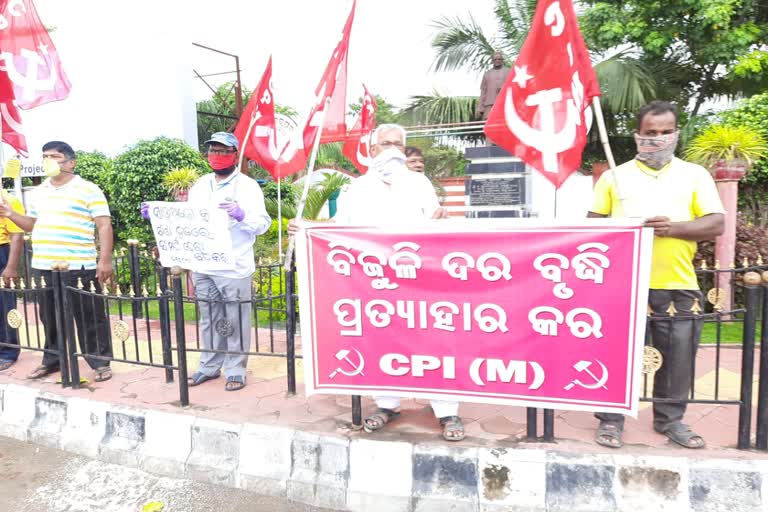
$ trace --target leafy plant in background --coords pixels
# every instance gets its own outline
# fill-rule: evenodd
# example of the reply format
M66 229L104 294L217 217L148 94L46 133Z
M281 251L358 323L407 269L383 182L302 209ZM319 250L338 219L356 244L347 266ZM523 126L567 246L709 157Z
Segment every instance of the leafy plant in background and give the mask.
M280 185L280 191L281 199L285 205L286 204L295 205L296 198L293 193L293 187L290 183L281 180ZM272 200L276 201L278 196L277 193L277 183L274 181L267 181L261 186L265 201Z
M349 177L339 173L333 174L326 174L322 182L311 187L308 193L302 216L302 218L310 220L317 220L321 212L323 207L331 196L349 182ZM303 188L303 184L297 183L291 186L290 197L283 200L282 209L281 213L284 219L296 218L298 204ZM276 198L265 198L265 203L267 211L273 219L278 217L278 204Z
M114 164L109 173L109 193L110 207L113 213L113 227L120 241L135 238L141 241L152 241L151 226L140 216L139 207L142 201L165 200L170 198L168 192L160 186L166 173L171 169L184 167L197 169L200 173L209 171L207 163L196 149L190 147L180 140L161 137L152 140L140 141L114 159Z
M754 264L760 256L764 261L768 261L768 229L749 222L743 215L739 215L737 222L737 236L735 254L735 264L740 265L746 257L750 264ZM708 266L712 266L715 261L715 245L714 241L699 242L698 251L694 260L697 264L700 260L706 261ZM733 262L720 262L721 268Z
M96 184L107 194L111 186L110 178L111 180L112 160L103 153L96 151L90 152L76 151L76 173L83 178Z
M278 229L282 229L283 234L282 238L283 252L286 250L288 241L287 230L288 219L283 219L279 222L274 215L270 227L264 234L257 236L254 248L254 255L256 262L260 265L278 261L280 252L278 248Z
M194 184L200 176L198 169L191 167L179 167L168 171L163 178L162 184L168 191L172 198L176 198L179 194L189 190Z
M762 227L768 227L768 185L768 156L764 156L755 162L747 176L740 182L739 209L744 214L746 219ZM764 139L768 141L768 91L739 102L736 108L725 112L720 115L723 124L729 126L742 126L747 127L761 134Z
M749 167L758 159L766 155L768 148L761 134L746 126L728 126L719 124L708 127L690 143L685 153L685 158L710 168L720 161L731 161L735 160L742 161Z

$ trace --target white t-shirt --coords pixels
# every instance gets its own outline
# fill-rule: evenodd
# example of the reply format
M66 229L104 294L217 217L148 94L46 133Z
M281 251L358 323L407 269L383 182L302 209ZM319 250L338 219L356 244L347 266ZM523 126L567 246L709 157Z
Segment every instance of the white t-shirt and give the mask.
M429 219L440 206L437 195L429 179L422 174L408 170L403 163L402 169L393 173L391 177L391 185L387 184L374 174L366 174L356 179L340 197L337 214L333 219L339 224L380 225L404 223L419 219Z

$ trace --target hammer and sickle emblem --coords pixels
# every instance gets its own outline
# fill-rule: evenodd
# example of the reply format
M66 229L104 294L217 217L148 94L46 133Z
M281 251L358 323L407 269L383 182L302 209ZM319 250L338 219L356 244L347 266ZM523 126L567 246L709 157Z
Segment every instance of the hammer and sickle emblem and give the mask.
M570 390L577 385L583 388L592 390L600 388L607 390L606 383L608 379L608 371L606 367L601 361L597 360L593 362L601 367L601 374L598 378L591 369L593 361L589 361L582 360L573 365L573 367L576 371L585 373L593 382L582 382L579 378L575 378L564 387L565 390Z

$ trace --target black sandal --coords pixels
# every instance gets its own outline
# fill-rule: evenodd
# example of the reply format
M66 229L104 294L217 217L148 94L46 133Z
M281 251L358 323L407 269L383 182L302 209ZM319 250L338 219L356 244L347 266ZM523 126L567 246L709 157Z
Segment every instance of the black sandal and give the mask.
M201 372L197 371L192 374L188 379L188 385L191 387L197 386L207 381L215 379L220 376L220 372L217 372L215 375L211 376L206 375Z
M602 446L613 448L621 448L623 445L622 437L623 429L616 421L600 421L595 437L595 442Z
M666 436L675 443L683 447L691 449L700 449L706 446L704 439L693 431L689 426L680 422L675 422L662 429L654 427L655 431Z
M392 420L400 415L401 412L390 409L382 408L378 408L376 412L364 419L363 426L364 430L368 433L381 429Z
M4 371L8 369L14 365L16 361L6 360L0 360L0 371Z
M447 441L459 441L464 439L465 435L464 426L459 416L447 416L439 419L440 424L443 428L442 437Z

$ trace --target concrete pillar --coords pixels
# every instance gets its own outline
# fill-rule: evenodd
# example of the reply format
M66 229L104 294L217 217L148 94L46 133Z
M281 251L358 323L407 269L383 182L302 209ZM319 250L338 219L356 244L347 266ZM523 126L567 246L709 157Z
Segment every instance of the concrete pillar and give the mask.
M721 268L727 268L730 264L735 263L736 234L738 206L738 183L746 173L746 167L740 162L718 162L713 170L713 174L719 194L725 210L725 229L723 234L715 239L715 257L719 262ZM727 274L721 274L716 285L724 290L724 296L722 300L722 307L724 311L732 310L731 297L731 276Z

